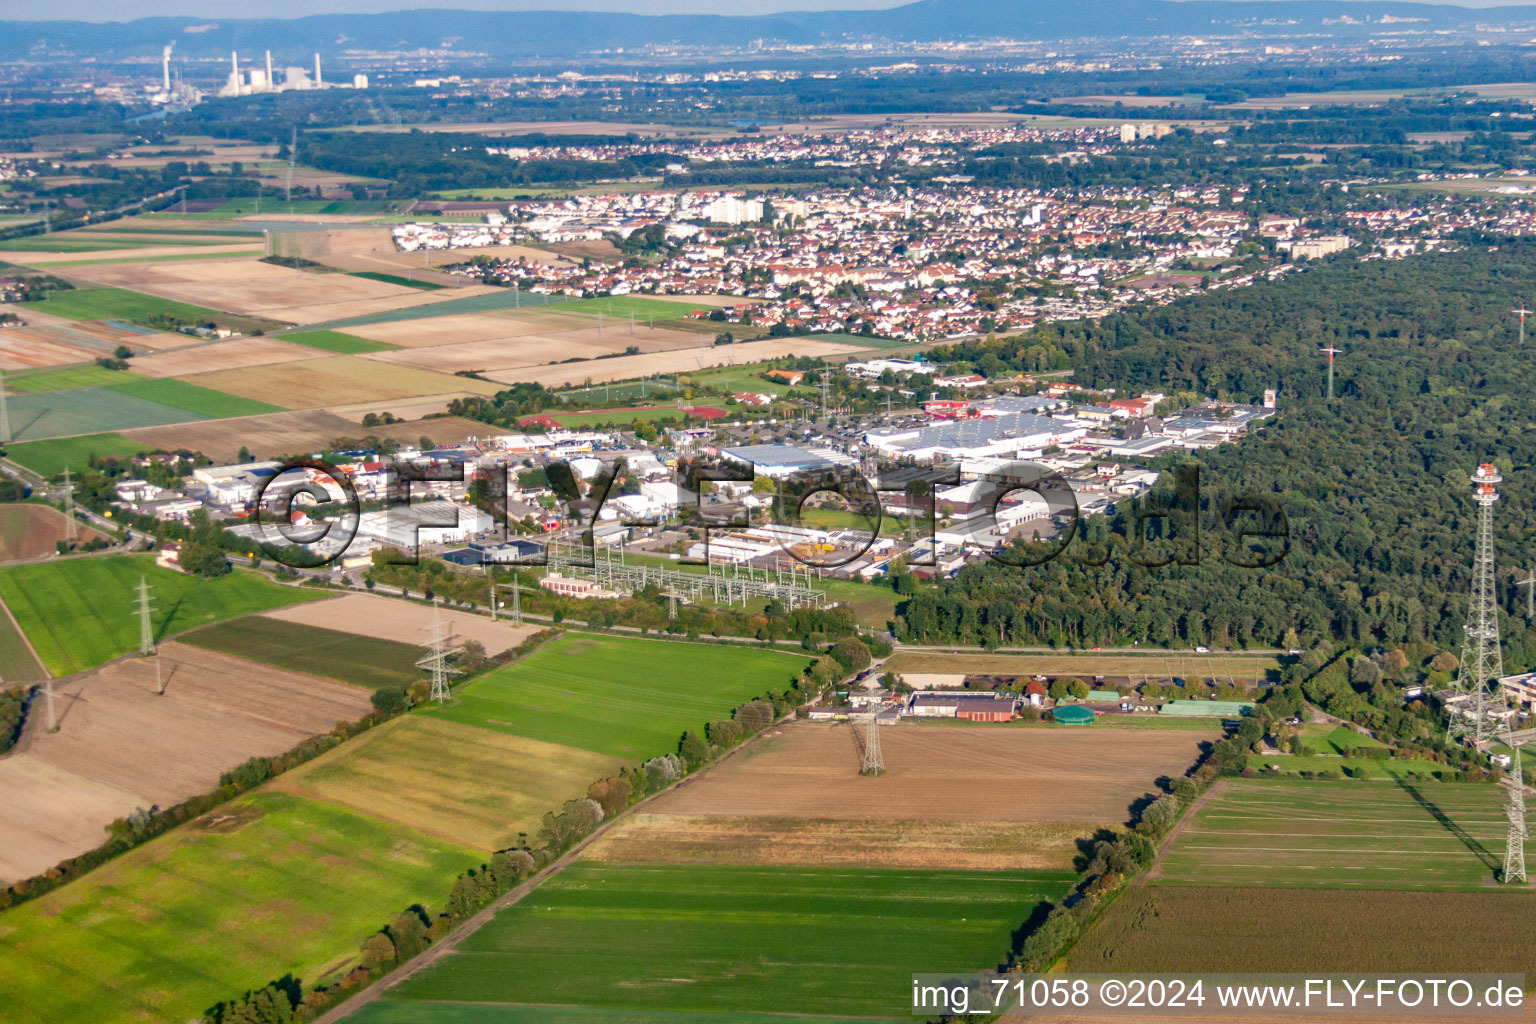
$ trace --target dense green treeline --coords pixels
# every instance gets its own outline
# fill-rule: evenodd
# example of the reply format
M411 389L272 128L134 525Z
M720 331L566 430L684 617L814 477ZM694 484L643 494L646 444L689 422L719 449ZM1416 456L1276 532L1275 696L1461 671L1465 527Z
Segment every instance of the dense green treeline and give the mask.
M1536 659L1536 634L1525 617L1526 599L1515 583L1531 569L1536 441L1528 396L1536 344L1521 350L1508 311L1536 291L1536 241L1509 241L1398 261L1340 261L1293 274L1276 283L1197 296L1165 307L1109 317L1097 324L1057 324L1017 338L953 347L935 355L1019 366L1042 339L1079 355L1079 381L1090 386L1184 391L1249 402L1268 387L1280 387L1281 414L1249 438L1200 453L1200 564L1145 568L1128 558L1134 503L1123 502L1113 517L1083 521L1090 545L1079 539L1052 561L1030 568L975 564L932 591L915 594L899 611L897 636L914 641L956 640L1013 643L1307 646L1329 637L1362 648L1421 640L1458 651L1473 542L1469 474L1480 462L1493 461L1507 477L1497 509L1498 583L1510 662L1523 667ZM1219 557L1246 548L1221 528L1223 504L1236 495L1270 496L1288 518L1290 551L1271 568L1240 568ZM1186 511L1156 544L1191 556L1191 517ZM1322 346L1340 347L1336 402L1325 402ZM1155 494L1178 509L1171 474L1166 472ZM1182 454L1161 458L1162 469L1194 460Z

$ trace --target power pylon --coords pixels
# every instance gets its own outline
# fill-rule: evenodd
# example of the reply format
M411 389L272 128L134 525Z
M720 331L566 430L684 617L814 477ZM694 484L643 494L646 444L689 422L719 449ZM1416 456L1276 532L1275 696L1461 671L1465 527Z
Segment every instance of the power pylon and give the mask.
M449 663L449 657L457 650L449 644L440 615L440 600L434 597L434 612L432 625L426 628L430 630L431 635L428 645L428 653L416 662L417 667L427 669L432 674L430 699L444 704L449 698L449 677L457 672Z
M668 601L668 622L675 620L677 616L677 594L675 588L669 588L667 593Z
M0 443L9 443L12 439L3 381L3 375L0 375Z
M77 539L78 533L73 504L72 493L73 486L69 467L66 465L64 472L64 494L65 540L71 542Z
M860 770L860 775L877 776L883 773L885 769L879 741L878 713L867 716L863 759Z
M1525 318L1533 312L1524 307L1522 302L1522 307L1511 311L1519 316L1519 344L1523 346L1525 339Z
M1511 726L1506 718L1505 741L1511 752L1508 773L1509 794L1506 809L1508 824L1506 848L1503 866L1502 880L1507 883L1527 881L1524 846L1528 831L1525 809L1524 781L1520 748L1513 738Z
M146 656L155 652L155 648L151 623L152 600L150 596L146 577L142 577L137 589L137 614L139 621L140 643L140 654Z
M1527 588L1528 601L1527 619L1536 619L1536 573L1534 573L1525 579L1517 581L1517 585Z
M1328 356L1327 371L1327 400L1331 402L1334 398L1334 360L1336 355L1343 351L1336 348L1330 344L1329 346L1320 350Z
M1499 497L1495 486L1502 482L1502 476L1492 464L1481 464L1471 478L1474 500L1478 506L1473 572L1462 656L1455 688L1463 698L1449 716L1448 741L1453 742L1468 740L1480 748L1491 736L1496 723L1495 713L1505 707L1502 698L1490 690L1503 675L1494 582L1493 507Z
M44 685L44 689L48 719L48 733L54 733L58 732L58 726L55 705L55 696L53 686L53 679L48 679Z

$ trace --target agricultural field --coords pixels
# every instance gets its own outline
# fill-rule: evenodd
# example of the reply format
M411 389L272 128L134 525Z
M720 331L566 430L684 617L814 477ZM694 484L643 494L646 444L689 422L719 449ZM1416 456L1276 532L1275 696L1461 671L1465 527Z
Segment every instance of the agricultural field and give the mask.
M212 1004L260 986L288 972L308 983L351 964L359 944L389 917L415 903L440 902L456 874L484 859L480 852L330 804L265 790L247 795L119 857L57 891L0 913L0 977L7 978L7 1021L16 1024L76 1022L183 1021L199 1017Z
M713 406L689 404L590 410L569 413L549 412L525 418L521 422L525 424L540 422L568 429L577 429L604 424L622 424L629 425L641 420L657 423L678 421L691 417L704 420L720 419L727 415L727 410Z
M585 795L591 781L616 774L623 762L616 758L417 714L395 719L279 778L273 785L281 791L337 803L375 818L396 823L482 851L504 849L536 836L541 815L568 800Z
M504 388L482 381L426 370L385 364L354 356L331 356L286 363L200 374L186 378L193 384L274 404L291 409L314 409L344 403L394 400L456 392L490 395Z
M179 350L137 357L133 362L135 372L155 378L176 377L220 371L245 369L272 363L290 362L314 358L313 351L277 338L243 338L187 347Z
M1188 821L1153 873L1159 884L1177 884L1415 890L1483 888L1501 863L1506 827L1501 787L1475 783L1231 780Z
M197 417L216 418L241 417L282 411L279 407L249 398L229 394L201 387L182 380L170 379L150 379L111 385L111 390L124 395L149 401L183 411Z
M492 371L485 374L489 379L508 384L524 381L540 383L551 388L595 382L630 380L662 374L684 374L712 367L746 364L792 356L829 358L861 351L859 346L807 337L750 341L724 346L699 346L649 354L621 356L568 364Z
M347 271L351 276L405 287L431 291L438 290L446 286L437 283L419 280L401 275L370 271Z
M449 705L427 713L446 719L613 756L642 759L673 751L683 731L702 728L707 721L727 716L734 707L771 689L782 690L796 678L809 661L802 656L758 649L595 635L568 634L545 645L516 664L497 669L466 685Z
M113 432L82 436L16 443L5 445L5 454L8 459L48 479L58 477L67 466L77 474L88 467L91 456L129 458L141 453L154 450L153 446Z
M197 629L180 637L183 643L294 671L304 672L372 689L395 686L408 688L427 677L414 663L422 656L422 649L409 643L378 639L290 622L278 622L260 615L240 617Z
M265 612L263 618L299 625L304 625L418 646L426 641L435 619L432 606L377 595L352 593L313 603ZM488 617L450 609L442 612L442 622L447 633L460 643L470 639L481 643L488 655L495 656L519 644L540 629L534 625L517 626L505 620L491 621Z
M66 519L61 511L50 506L39 504L0 504L0 563L50 557L56 553L56 542L65 539ZM100 536L98 532L80 524L77 537L83 543Z
M1272 674L1278 677L1279 661L1271 655L1168 653L1129 654L1092 653L1029 654L995 653L983 654L918 651L897 653L887 664L888 669L905 673L932 673L1018 675L1119 675L1151 679L1212 677L1242 681L1260 681Z
M631 295L620 295L563 301L550 306L552 310L576 312L594 316L598 315L626 319L632 316L637 319L680 317L697 308L710 308L720 303L707 297L697 299L687 296L678 296L673 298ZM744 306L752 304L748 299L733 300Z
M142 381L129 384L17 395L6 401L13 437L19 442L119 431L132 428L165 425L203 419L202 415L133 394L136 385L162 383L158 381ZM189 400L190 392L178 389L172 395Z
M154 638L159 640L200 625L284 605L313 600L322 594L274 584L259 575L238 570L217 579L202 579L155 566L151 557L122 555L19 565L0 569L0 595L46 667L54 676L63 676L95 666L138 648L139 631L134 612L135 591L142 577L147 578L154 607L151 618Z
M44 313L73 320L119 319L135 323L146 323L155 317L168 316L191 322L213 322L234 326L248 327L250 323L215 309L117 287L94 287L51 292L42 300L17 304L20 309L35 309Z
M863 738L859 728L844 724L797 722L784 726L705 775L648 803L643 812L595 842L590 856L607 860L660 860L690 863L831 864L999 869L1072 867L1078 840L1100 828L1122 825L1130 816L1132 804L1150 793L1158 776L1182 776L1198 759L1200 743L1219 734L1209 726L1202 736L1190 732L1042 729L989 724L909 722L880 730L886 773L874 778L858 776Z
M43 681L49 677L9 613L0 604L0 683L9 684Z
M283 335L284 340L341 355L354 355L387 350L397 347L384 342L375 341L335 331L321 330L293 332Z
M13 374L5 379L5 389L11 394L34 393L113 385L145 379L138 374L128 371L108 369L97 364L91 363L85 365L63 368L18 376Z
M461 943L458 950L389 992L383 1011L356 1019L409 1021L415 1004L438 1001L599 1007L635 1014L679 1009L733 1014L775 1008L799 1015L844 1015L883 1020L910 1019L906 1003L912 971L980 970L994 966L1008 954L1015 930L1043 904L1063 897L1073 881L1068 872L977 872L582 863L560 872Z
M326 408L251 417L201 421L161 427L137 428L125 434L130 451L184 450L201 452L216 461L233 462L243 446L260 458L322 450L341 438L355 438L367 435L396 439L414 444L424 435L440 443L458 442L469 436L485 436L497 429L462 417L443 417L366 428Z
M1140 886L1123 893L1065 955L1067 968L1074 972L1129 973L1176 973L1198 965L1201 972L1315 972L1324 964L1328 972L1400 974L1423 972L1427 963L1443 975L1466 972L1528 973L1536 957L1536 930L1528 926L1536 912L1536 890L1487 888L1474 892L1437 892L1306 889Z
M19 752L0 760L0 786L15 797L0 805L0 831L8 837L0 852L0 882L36 875L105 841L105 826L140 807L169 806L216 787L220 774L251 757L281 754L309 736L326 733L336 723L357 720L372 711L366 690L263 667L225 656L169 642L154 659L127 659L55 686L58 732L46 732L43 707L37 707Z

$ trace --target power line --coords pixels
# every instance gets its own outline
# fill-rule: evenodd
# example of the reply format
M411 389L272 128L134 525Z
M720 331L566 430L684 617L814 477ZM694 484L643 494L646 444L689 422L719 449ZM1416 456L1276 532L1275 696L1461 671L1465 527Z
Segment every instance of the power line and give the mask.
M140 641L140 654L146 656L155 652L151 621L152 600L150 596L146 577L142 577L137 589L137 613L139 621Z

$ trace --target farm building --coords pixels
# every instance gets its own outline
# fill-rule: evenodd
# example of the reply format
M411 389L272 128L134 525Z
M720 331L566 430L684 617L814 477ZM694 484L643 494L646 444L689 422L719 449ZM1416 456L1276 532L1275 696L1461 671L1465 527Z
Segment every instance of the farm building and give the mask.
M1161 714L1189 717L1236 718L1252 713L1254 706L1253 702L1185 699L1175 699L1165 702L1160 709Z
M1015 703L1012 699L997 697L991 694L976 694L960 693L946 694L920 693L912 695L905 709L906 713L916 717L949 717L974 721L1009 721L1013 718Z
M1096 717L1096 713L1085 707L1078 705L1069 705L1056 707L1051 713L1054 721L1061 724L1076 725L1092 725Z

